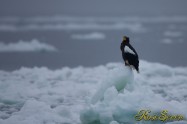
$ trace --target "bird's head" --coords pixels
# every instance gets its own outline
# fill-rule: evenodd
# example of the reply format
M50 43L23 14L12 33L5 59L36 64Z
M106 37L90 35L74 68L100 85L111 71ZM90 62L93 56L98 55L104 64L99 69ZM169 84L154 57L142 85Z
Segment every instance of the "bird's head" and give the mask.
M122 42L126 44L127 44L131 41L129 41L129 37L125 36L123 36L123 41Z

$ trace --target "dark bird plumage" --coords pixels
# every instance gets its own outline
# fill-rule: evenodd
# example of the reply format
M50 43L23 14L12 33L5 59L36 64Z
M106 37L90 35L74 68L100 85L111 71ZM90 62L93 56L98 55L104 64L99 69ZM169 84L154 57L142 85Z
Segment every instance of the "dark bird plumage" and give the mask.
M139 72L139 58L137 53L134 48L133 48L129 42L130 42L128 37L124 36L123 39L123 40L121 44L120 48L122 52L122 56L126 66L132 66L137 70L135 71Z

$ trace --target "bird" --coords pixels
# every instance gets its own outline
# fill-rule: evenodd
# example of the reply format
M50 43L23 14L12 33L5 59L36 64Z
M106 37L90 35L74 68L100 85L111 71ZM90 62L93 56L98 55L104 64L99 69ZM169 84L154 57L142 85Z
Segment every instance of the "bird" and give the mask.
M122 53L122 57L125 63L125 66L130 66L132 70L133 69L135 69L139 74L139 58L137 53L135 49L134 49L130 43L129 37L125 36L123 36L123 38L120 48Z

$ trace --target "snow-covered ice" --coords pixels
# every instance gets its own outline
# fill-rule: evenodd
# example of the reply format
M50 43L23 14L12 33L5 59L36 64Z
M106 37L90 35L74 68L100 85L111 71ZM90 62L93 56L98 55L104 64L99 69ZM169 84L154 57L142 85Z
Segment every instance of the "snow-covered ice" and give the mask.
M157 63L148 62L141 60L140 63L140 74L133 72L121 63L111 63L94 67L81 67L81 66L74 68L64 67L57 70L51 70L45 67L26 68L22 67L21 69L10 72L0 71L0 124L126 124L126 123L130 124L157 123L155 122L141 122L135 121L134 116L142 109L149 109L156 113L166 109L172 114L180 114L187 118L187 67L172 67ZM167 124L186 124L186 120L178 122L167 122Z
M57 51L57 48L49 44L40 42L40 41L36 39L32 39L31 41L25 41L19 40L21 41L9 43L7 44L3 42L0 42L0 52L32 52L45 51L52 52Z
M82 40L87 40L85 41L90 40L102 40L106 38L105 34L104 33L96 32L91 32L93 33L83 34L74 34L70 37L73 39Z

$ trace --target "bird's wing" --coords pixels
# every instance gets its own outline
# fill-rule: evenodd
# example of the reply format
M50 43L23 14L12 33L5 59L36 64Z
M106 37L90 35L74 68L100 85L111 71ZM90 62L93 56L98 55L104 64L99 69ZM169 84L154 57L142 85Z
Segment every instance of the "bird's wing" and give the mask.
M124 51L132 54L137 55L127 46L125 46Z

